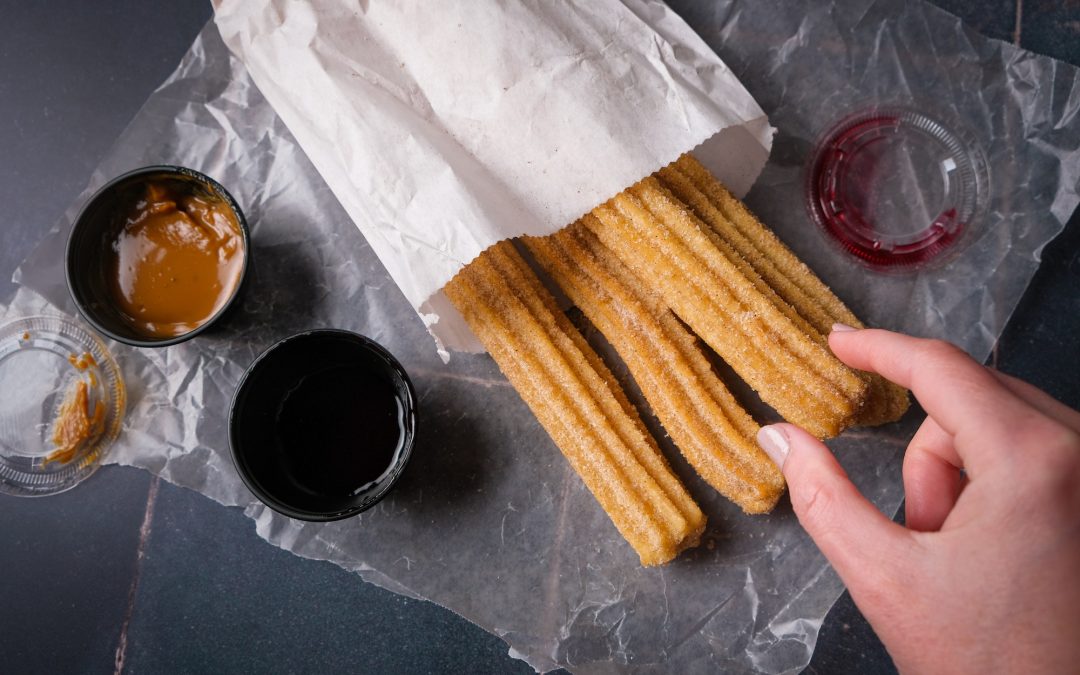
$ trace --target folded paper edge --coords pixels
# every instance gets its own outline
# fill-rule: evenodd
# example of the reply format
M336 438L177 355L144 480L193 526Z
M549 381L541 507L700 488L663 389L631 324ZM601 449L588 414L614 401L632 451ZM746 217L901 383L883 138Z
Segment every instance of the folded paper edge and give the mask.
M770 125L766 114L758 117L722 129L686 151L691 153L740 199L746 195L765 167L777 129ZM448 363L452 352L469 353L482 353L486 351L471 330L460 313L443 292L444 286L427 298L417 310L435 344L437 352L444 363ZM678 159L684 153L680 153L668 161L657 166L640 180ZM566 223L539 235L544 236L553 234L571 223ZM489 243L485 250L504 240L515 237L505 237ZM737 147L736 152L724 151L730 146ZM472 260L462 263L460 270Z

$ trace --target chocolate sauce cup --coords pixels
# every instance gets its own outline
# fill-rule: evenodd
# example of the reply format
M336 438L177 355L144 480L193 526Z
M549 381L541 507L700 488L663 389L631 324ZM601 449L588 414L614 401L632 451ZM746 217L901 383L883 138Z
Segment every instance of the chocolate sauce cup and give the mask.
M403 472L413 449L416 430L416 399L413 387L403 367L386 349L367 337L343 330L321 328L284 338L260 355L246 371L233 398L229 420L231 457L242 480L256 497L276 511L292 518L310 521L329 521L350 517L372 507L387 494Z
M67 243L65 272L68 290L82 316L100 333L119 342L138 347L164 347L188 340L205 331L222 318L239 294L250 267L250 232L244 214L235 200L221 184L204 174L184 167L169 165L156 165L133 170L109 181L88 200L76 217ZM139 331L125 318L109 288L107 265L112 254L111 247L122 224L119 218L142 195L145 183L162 180L192 182L194 189L226 203L238 222L243 245L241 273L228 298L213 315L191 330L175 336L154 337Z

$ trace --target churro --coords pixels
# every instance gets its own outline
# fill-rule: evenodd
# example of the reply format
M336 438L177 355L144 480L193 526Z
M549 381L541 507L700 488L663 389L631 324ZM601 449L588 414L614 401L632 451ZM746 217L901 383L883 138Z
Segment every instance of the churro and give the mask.
M653 410L688 462L709 484L749 513L770 512L786 486L781 472L756 444L758 426L714 373L693 335L648 287L639 279L579 221L548 237L526 237L524 241L542 267L615 348L627 366Z
M728 244L777 294L803 321L800 327L820 343L825 344L832 325L840 322L860 329L864 325L825 284L702 165L692 155L686 154L657 173L659 180L673 195L686 204L714 235ZM907 391L875 374L861 373L869 386L867 402L854 420L858 425L875 425L897 420L906 412L909 402Z
M554 300L508 241L492 246L458 273L444 289L493 358L645 565L663 564L685 548L698 544L706 519L671 469L610 371L559 309Z
M780 415L819 437L832 437L853 423L865 402L868 385L862 378L835 358L826 346L809 334L811 329L739 255L653 177L648 177L595 209L581 221L640 278L658 291L665 303L707 343Z

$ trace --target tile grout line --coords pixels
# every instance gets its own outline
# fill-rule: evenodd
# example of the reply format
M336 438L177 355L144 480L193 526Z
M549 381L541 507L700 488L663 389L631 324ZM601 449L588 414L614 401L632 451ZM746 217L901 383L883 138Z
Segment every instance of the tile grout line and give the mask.
M159 476L155 475L150 483L144 517L139 532L139 540L136 555L136 565L132 581L129 590L127 602L114 662L114 675L120 675L123 671L126 653L128 629L132 618L141 571L142 563L151 529L155 504L160 480Z
M1023 0L1016 0L1015 21L1013 35L1013 42L1016 46L1020 46L1021 42L1022 28Z

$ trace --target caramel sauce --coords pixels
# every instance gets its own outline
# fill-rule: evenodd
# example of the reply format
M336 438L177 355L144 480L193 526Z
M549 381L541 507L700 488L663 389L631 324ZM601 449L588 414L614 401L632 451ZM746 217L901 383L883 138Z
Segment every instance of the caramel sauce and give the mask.
M112 245L112 259L107 267L110 290L123 316L139 332L149 337L172 337L194 330L214 316L229 299L240 281L243 265L244 244L240 226L233 211L225 201L197 192L182 181L147 182L145 196L133 205Z
M91 414L88 385L84 380L78 379L71 386L65 396L53 425L52 441L56 449L44 458L44 465L54 461L62 463L70 462L87 441L96 437L100 432L104 418L104 408L100 403L96 403Z
M95 367L98 365L92 354L85 352L80 355L70 354L68 358L69 363L78 370L85 371L91 367Z

